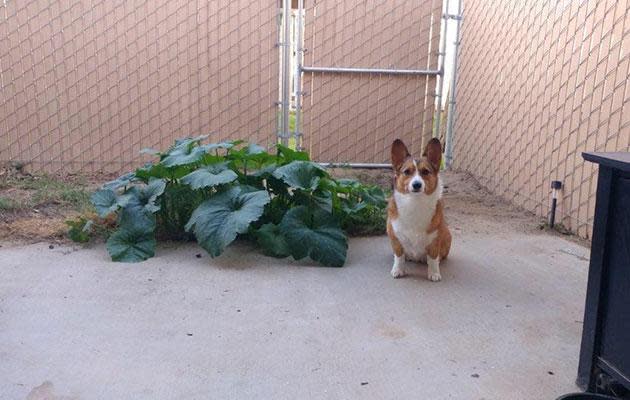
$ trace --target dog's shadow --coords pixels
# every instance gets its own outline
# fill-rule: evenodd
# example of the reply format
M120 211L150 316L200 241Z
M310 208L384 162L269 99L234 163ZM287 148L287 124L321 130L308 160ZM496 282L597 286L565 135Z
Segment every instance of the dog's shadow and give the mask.
M391 260L387 258L388 271L387 269L388 276L392 279L412 280L421 283L438 284L446 280L451 280L458 270L457 263L452 261L450 258L440 263L440 272L443 280L437 282L433 282L428 279L428 266L426 262L418 261L412 261L406 260L404 266L406 274L404 276L397 278L393 278L390 273L391 269Z
M396 279L408 279L416 281L430 282L427 277L428 273L428 264L421 262L409 261L405 261L404 269L405 268L406 275L402 277Z
M307 258L295 261L292 257L276 258L265 254L251 242L242 240L238 240L226 248L222 256L212 258L205 254L203 254L201 262L207 267L216 268L222 270L231 270L240 271L256 269L269 269L317 266L317 263Z

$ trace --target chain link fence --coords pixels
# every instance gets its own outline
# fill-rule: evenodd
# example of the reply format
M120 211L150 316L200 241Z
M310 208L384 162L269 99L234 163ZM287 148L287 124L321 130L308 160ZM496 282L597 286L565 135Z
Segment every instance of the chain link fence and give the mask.
M546 216L549 209L552 179L563 181L563 188L559 201L559 217L564 226L584 237L589 237L592 229L596 184L596 166L582 161L582 151L630 151L630 85L629 81L630 49L630 1L547 1L529 2L469 0L464 3L464 19L462 27L454 148L454 168L470 172L492 191L541 216Z
M435 88L438 69L438 50L442 4L442 0L352 1L313 0L305 2L304 40L303 115L303 147L319 161L349 163L388 163L390 143L396 138L402 138L416 154L420 153L423 140L431 137L435 107ZM362 69L386 69L386 72L339 71L347 68ZM330 72L310 72L313 68L330 68Z
M393 138L403 137L417 153L424 139L430 137L433 122L442 0L352 1L216 1L160 0L135 2L123 1L55 1L25 0L0 3L0 162L22 165L35 172L117 172L140 165L148 159L138 153L144 147L166 148L177 138L209 133L212 140L241 138L269 146L293 134L316 160L343 162L388 162L388 148ZM302 63L313 66L378 68L388 70L415 69L429 74L368 73L347 75L314 73L297 74ZM282 15L282 5L290 4L291 27L286 31ZM283 111L292 104L291 122L285 119ZM291 67L281 69L285 55ZM297 12L298 3L302 4L303 12ZM290 83L291 100L286 94Z
M0 161L26 165L31 170L42 172L116 172L139 165L145 160L138 153L144 147L167 148L176 138L206 134L213 140L242 138L262 144L275 144L279 74L278 41L279 5L273 0L254 1L149 0L145 1L105 0L81 1L6 0L0 3Z

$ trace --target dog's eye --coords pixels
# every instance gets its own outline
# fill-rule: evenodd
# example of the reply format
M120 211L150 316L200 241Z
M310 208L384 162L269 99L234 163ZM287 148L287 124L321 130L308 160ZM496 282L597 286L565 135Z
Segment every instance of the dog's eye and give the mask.
M411 169L407 168L409 169L406 169L403 171L404 175L408 176L412 174L412 173Z
M425 176L430 174L430 171L428 169L424 168L421 171L421 175Z

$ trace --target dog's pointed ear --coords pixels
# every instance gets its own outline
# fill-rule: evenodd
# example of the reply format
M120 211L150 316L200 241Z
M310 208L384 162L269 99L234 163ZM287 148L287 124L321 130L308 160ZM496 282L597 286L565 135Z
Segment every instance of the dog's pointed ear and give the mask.
M442 148L440 141L436 138L432 138L428 143L422 156L426 156L429 161L436 171L439 171L441 166Z
M391 155L392 165L395 171L398 171L405 159L410 156L410 154L407 148L404 143L399 139L395 139L393 143L391 149Z

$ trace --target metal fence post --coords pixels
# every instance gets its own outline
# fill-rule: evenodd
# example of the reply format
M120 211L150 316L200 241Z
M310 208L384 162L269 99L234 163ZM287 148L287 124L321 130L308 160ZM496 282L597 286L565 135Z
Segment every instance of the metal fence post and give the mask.
M436 92L435 96L437 105L436 116L434 127L433 137L439 138L440 134L440 129L442 114L442 98L444 75L444 69L448 23L449 0L444 0L443 6L442 19L443 28L440 33L440 46L438 56L438 69L440 72L437 78Z
M283 0L282 21L283 34L281 46L282 46L282 75L281 79L282 85L281 112L281 122L280 139L282 144L286 146L288 145L288 140L290 135L289 122L290 94L290 24L291 2L290 0Z
M447 169L451 167L453 158L453 126L456 109L456 88L458 65L458 56L460 41L460 28L462 16L462 0L458 0L458 8L457 15L450 17L456 19L455 36L454 43L453 71L451 80L449 100L449 108L447 116L447 128L445 142L445 161Z
M301 125L302 109L302 89L301 80L303 56L304 52L303 43L304 15L304 0L298 0L297 25L296 61L295 76L295 86L294 90L295 96L295 119L294 134L296 150L302 150L302 137L303 133Z

